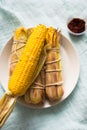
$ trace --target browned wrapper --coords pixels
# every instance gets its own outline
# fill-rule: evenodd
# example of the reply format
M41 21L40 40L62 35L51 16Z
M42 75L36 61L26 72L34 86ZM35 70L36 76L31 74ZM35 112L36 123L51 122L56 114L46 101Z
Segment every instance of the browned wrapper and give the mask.
M44 90L45 84L45 79L44 75L45 77L44 70L44 66L41 71L33 84L32 83L30 90L29 88L25 95L25 100L27 103L34 104L43 104L45 99L45 94Z
M60 32L56 32L58 31L53 28L51 26L49 29L48 27L48 32L46 37L47 45L48 43L47 54L47 58L45 64L46 68L45 66L46 70L45 68L46 78L46 86L45 84L46 88L45 88L46 90L46 95L49 101L54 101L58 100L62 98L64 92L63 90L63 86L62 71L61 59L60 50L60 46L59 42L60 36Z

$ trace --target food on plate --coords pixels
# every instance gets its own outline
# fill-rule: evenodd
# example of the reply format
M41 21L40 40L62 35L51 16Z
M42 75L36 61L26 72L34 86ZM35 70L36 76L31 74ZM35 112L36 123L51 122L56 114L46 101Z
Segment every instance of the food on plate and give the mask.
M59 31L52 27L48 27L48 28L44 25L41 24L37 26L36 27L27 29L23 27L18 28L14 33L13 39L12 48L10 56L10 64L9 75L10 75L8 83L8 92L7 90L0 101L0 126L1 128L12 111L15 105L17 98L22 96L26 103L29 104L37 105L41 104L43 105L47 99L50 103L51 102L57 101L61 99L64 93L63 88L62 69L61 57L60 52L60 37L61 35Z
M45 102L45 98L47 98L49 99L47 100L54 102L52 101L58 100L62 98L64 91L63 93L63 88L62 83L63 85L62 74L62 67L61 63L60 46L60 32L59 32L55 29L53 27L49 27L46 36L46 41L45 41L47 45L47 50L46 48L47 56L47 60L45 62L45 66L44 64L43 68L39 74L36 79L29 88L26 92L24 96L25 101L29 104L43 104ZM20 44L14 48L14 43L12 49L11 57L15 55L12 54L18 55L19 57L17 58L19 58L21 54L25 45L26 44L21 43L20 39L16 44ZM32 28L27 30L28 34L27 38L30 36L34 29L35 28ZM12 57L11 60L10 70L15 63L15 67L17 63L18 62L14 62L14 61ZM45 97L45 93L46 93L46 97ZM23 37L22 34L21 37ZM15 60L18 61L18 59ZM12 72L14 70L13 68ZM26 36L25 33L24 35Z
M28 103L36 104L40 104L44 103L45 96L44 87L44 68L43 68L39 75L36 79L34 83L30 86L29 91L28 89L25 95L25 101ZM22 30L18 39L17 41L17 38L15 42L13 42L12 47L12 49L10 57L10 76L11 76L15 68L18 61L23 50L26 43L26 41L31 34L34 30L34 28L30 28L23 33L22 31L26 30L22 27L23 28L19 28L20 31L20 29ZM45 55L47 54L42 53L40 57L41 61L39 62L41 67L41 63L43 66L42 58L43 60L43 55L45 59Z
M32 104L43 104L45 100L45 76L44 67L43 67L36 79L29 89L27 90L24 96L26 102Z
M49 28L48 29L46 37L46 41L48 45L47 50L47 58L45 64L46 68L45 66L46 70L45 68L46 78L46 83L45 81L46 85L45 83L46 89L45 87L46 91L46 94L47 98L51 101L60 100L58 99L62 98L64 92L63 90L63 86L62 71L61 59L60 50L60 42L59 44L60 36L60 32L59 32L55 29L51 27Z
M17 64L15 69L11 77L10 78L8 85L8 88L10 92L11 90L11 94L15 96L15 95L19 96L24 95L26 91L30 86L33 82L35 78L34 72L36 75L37 70L36 69L41 55L41 51L42 51L44 47L44 43L46 31L46 27L43 25L38 25L31 35L30 36L24 49Z
M18 62L11 77L10 78L8 84L8 90L4 95L2 99L0 101L0 127L2 126L9 115L13 109L13 108L18 97L24 95L27 90L34 81L37 76L39 72L42 67L43 66L39 66L38 68L39 61L44 64L45 59L43 55L43 57L44 58L40 59L42 52L44 53L45 44L44 43L47 29L45 25L41 25L40 23L34 30L26 42L27 42L25 46ZM17 31L16 29L13 40L15 41L19 39L20 33L21 30L18 29ZM24 28L23 32L24 36L25 39L26 30Z

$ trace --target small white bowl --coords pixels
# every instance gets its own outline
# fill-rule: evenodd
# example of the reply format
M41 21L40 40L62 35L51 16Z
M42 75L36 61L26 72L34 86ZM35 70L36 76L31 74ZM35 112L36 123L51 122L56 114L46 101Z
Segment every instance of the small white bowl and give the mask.
M74 19L74 17L72 18L68 18L67 23L67 28L69 33L73 35L78 36L82 35L86 32L87 28L86 25L87 27L86 23L86 19L83 19L85 22L85 30L83 32L79 33L75 33L70 30L68 26L69 22L73 19ZM79 18L81 19L83 18ZM76 18L76 17L75 16L75 18Z

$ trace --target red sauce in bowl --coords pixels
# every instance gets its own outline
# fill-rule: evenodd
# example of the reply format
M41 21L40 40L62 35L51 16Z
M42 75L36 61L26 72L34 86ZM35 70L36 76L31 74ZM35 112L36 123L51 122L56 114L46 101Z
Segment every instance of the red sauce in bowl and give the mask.
M85 21L82 19L78 18L74 18L68 23L68 27L72 32L76 33L80 33L85 31Z

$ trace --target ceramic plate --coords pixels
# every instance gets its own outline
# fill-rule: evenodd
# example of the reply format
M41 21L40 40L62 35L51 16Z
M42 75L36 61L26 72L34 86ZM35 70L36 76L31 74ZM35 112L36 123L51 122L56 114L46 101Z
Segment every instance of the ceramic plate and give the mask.
M38 106L40 105L34 106L30 104L26 104L23 98L24 97L20 97L18 100L18 102L29 107L36 108L45 108L50 107L59 103L68 97L71 93L75 87L78 80L79 75L80 67L78 56L76 51L74 47L70 41L64 36L62 34L61 39L61 53L62 59L63 73L63 77L64 85L63 83L64 89L64 94L61 100L59 101L57 101L51 104L50 104L47 100L43 106ZM5 91L6 90L7 90L9 75L9 58L12 45L12 39L10 39L3 49L1 54L0 57L0 81Z

